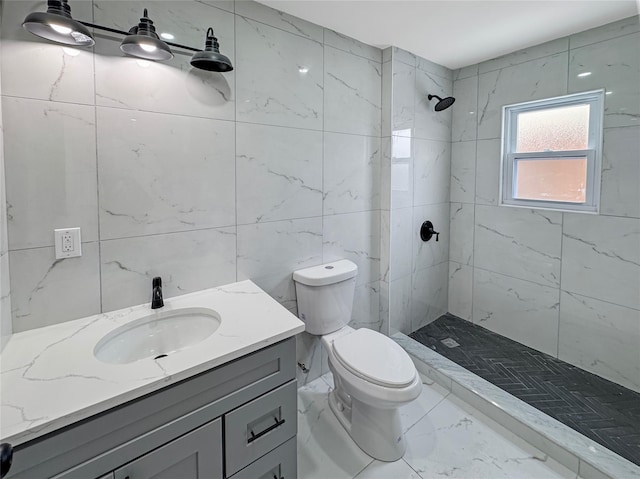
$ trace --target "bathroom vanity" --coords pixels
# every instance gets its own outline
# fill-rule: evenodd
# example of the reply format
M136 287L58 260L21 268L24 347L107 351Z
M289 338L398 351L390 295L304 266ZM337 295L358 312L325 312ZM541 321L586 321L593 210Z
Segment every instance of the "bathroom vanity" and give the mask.
M296 430L295 334L304 329L303 323L248 280L230 285L166 300L167 311L179 316L180 311L199 308L215 311L220 324L213 334L184 349L129 362L105 361L96 358L96 345L149 317L148 304L15 335L3 351L2 372L2 441L11 443L14 449L13 464L6 478L112 479L173 478L296 478Z

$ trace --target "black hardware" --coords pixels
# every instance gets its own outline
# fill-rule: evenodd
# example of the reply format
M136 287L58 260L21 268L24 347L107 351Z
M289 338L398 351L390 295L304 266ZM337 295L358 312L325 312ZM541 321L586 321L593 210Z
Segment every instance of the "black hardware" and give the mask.
M279 422L277 418L275 418L274 417L275 423L263 431L257 434L254 433L252 429L251 433L251 437L249 438L248 438L247 442L250 443L261 437L271 431L275 429L285 423L285 419L280 420Z
M100 25L95 24L88 22L78 20L79 23L88 27L112 33L119 34L124 36L129 35L129 32ZM192 47L184 45L163 40L166 44L182 49L195 52L201 51L199 49Z
M309 372L309 370L304 363L298 362L297 364L300 369L301 369L304 374L305 372L305 374Z
M420 236L423 241L429 241L434 234L436 237L436 243L439 239L439 232L434 231L433 223L428 220L422 223L420 230Z
M7 443L2 443L0 446L0 478L3 478L8 472L12 464L13 448L11 444Z
M162 282L161 277L154 277L152 281L152 296L151 309L156 309L161 308L164 306L162 290Z

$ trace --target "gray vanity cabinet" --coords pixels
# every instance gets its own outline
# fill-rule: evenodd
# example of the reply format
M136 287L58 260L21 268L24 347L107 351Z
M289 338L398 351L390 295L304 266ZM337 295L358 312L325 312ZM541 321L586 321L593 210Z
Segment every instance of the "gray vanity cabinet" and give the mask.
M114 479L223 479L222 444L222 436L221 419L217 419L153 451L114 471Z
M195 479L296 478L296 462L297 402L295 372L295 337L281 342L199 374L14 448L13 465L5 479Z

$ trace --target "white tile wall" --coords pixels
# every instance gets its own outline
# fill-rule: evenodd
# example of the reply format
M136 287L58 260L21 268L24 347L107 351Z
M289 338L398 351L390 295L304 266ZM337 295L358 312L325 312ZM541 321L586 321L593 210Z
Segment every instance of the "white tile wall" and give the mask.
M0 352L1 352L12 333L11 306L11 297L9 271L8 241L7 226L6 191L5 186L4 151L4 128L2 112L2 98L0 95ZM1 75L0 78L0 94L2 90L1 85Z
M323 44L240 16L236 16L237 60L235 67L237 78L236 90L237 102L237 121L322 130L323 125ZM302 68L308 69L307 73L300 73Z
M390 109L392 131L390 172L391 200L390 212L391 242L389 266L389 312L390 330L409 333L434 320L447 311L449 244L449 207L451 184L451 109L435 113L435 100L429 101L427 95L451 96L453 88L452 71L396 47L391 51L392 81L390 86L392 105ZM425 220L433 221L435 230L440 232L439 241L422 242L419 235L420 227Z
M381 136L381 119L382 107L381 90L382 68L379 62L351 54L339 49L326 46L324 50L324 89L325 130L346 133L371 136Z
M174 60L157 64L122 56L116 36L99 35L93 51L68 50L39 40L19 27L27 12L42 9L41 1L3 1L1 73L5 139L9 247L1 262L5 266L10 259L14 329L19 331L149 301L151 277L162 275L165 295L171 296L247 278L255 281L295 314L297 310L291 272L297 269L344 257L352 259L360 266L353 325L388 331L388 320L380 317L381 170L384 144L381 140L382 82L382 51L252 1L216 1L116 2L97 0L72 4L74 17L126 30L139 19L145 6L159 31L171 31L179 43L201 47L208 27L213 27L222 51L234 63L235 71L224 74L191 69L188 56L177 50ZM58 261L53 258L53 228L81 226L84 256ZM316 338L300 335L297 356L311 371L299 371L301 384L326 371L326 359ZM7 276L2 272L2 297L8 294Z
M7 188L9 246L11 250L54 245L53 228L82 227L82 240L88 242L98 240L96 169L96 129L94 108L84 105L19 98L4 96L3 103L6 184Z
M640 330L640 200L640 144L639 140L640 66L637 52L640 41L637 16L461 69L456 73L453 90L458 100L454 106L452 140L449 312L631 388L640 391L638 337ZM499 206L500 138L501 107L507 104L601 88L612 93L605 96L605 121L600 215L531 210ZM461 103L470 109L477 94L478 140L473 137L474 124L457 105ZM583 71L593 72L590 76L580 78L576 75Z

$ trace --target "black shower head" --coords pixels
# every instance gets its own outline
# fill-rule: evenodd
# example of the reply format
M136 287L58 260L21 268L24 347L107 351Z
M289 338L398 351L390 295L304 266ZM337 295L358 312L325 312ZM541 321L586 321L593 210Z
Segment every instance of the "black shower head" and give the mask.
M436 102L435 109L435 111L441 111L446 109L452 105L455 101L455 97L447 97L443 99L437 95L433 95L429 94L428 99L429 101L435 98L439 100L437 104Z

